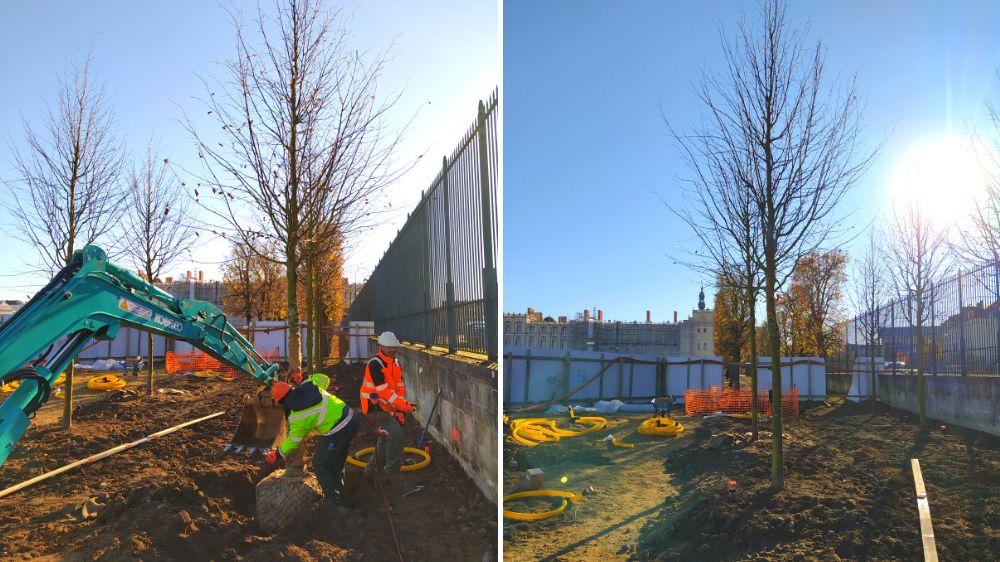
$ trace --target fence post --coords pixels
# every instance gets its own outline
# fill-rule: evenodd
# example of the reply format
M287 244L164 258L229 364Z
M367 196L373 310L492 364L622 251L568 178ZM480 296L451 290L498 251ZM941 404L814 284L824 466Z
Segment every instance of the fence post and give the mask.
M932 375L937 375L937 349L936 334L937 330L935 326L936 319L935 300L935 283L932 282L930 286L930 311L931 335L931 357Z
M444 232L445 244L446 273L447 277L446 284L446 308L447 338L449 353L454 353L457 349L457 327L455 319L455 295L452 266L450 209L447 155L442 158L442 183L444 203L445 233Z
M424 228L421 263L418 269L424 277L424 293L422 318L423 343L426 348L432 347L436 342L437 328L433 326L431 314L432 307L433 279L431 253L430 249L431 233L430 207L421 193L421 201L416 212L420 212L423 217Z
M960 356L960 371L963 376L967 375L966 362L966 346L964 326L965 326L964 318L963 303L962 278L962 272L959 268L957 277L958 291L958 300L959 312L958 316L959 332Z
M530 384L531 362L531 349L530 347L526 349L526 354L525 361L526 359L525 377L524 402L527 403L529 402L530 392Z
M563 376L563 394L568 394L570 390L571 359L571 352L567 351L563 361L564 361Z
M895 317L894 308L894 301L890 301L890 306L891 336L891 344L892 352L891 350L892 372L894 376L896 373L896 356L897 352L896 345Z
M486 117L485 106L480 99L478 110L478 141L482 198L482 211L484 262L483 279L484 299L483 303L486 332L486 348L488 357L494 360L497 356L497 349L498 329L497 322L498 282L492 242L492 235L493 229L491 211L492 188L490 184L489 161L486 128Z
M991 306L994 312L994 320L996 335L996 344L994 348L994 362L996 366L996 370L994 374L1000 374L1000 269L995 261L993 264L994 270L995 291L993 297L993 302Z

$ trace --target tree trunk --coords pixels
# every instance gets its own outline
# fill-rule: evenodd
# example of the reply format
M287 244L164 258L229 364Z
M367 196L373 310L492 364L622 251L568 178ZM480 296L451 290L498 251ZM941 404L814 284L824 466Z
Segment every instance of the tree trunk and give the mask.
M306 358L305 362L307 371L314 372L315 368L314 342L315 338L314 322L314 276L315 256L311 250L308 256L304 261L306 281L305 286L306 309L307 313L306 348Z
M876 412L877 399L876 395L877 379L875 358L873 349L874 347L874 338L871 338L869 347L869 351L871 366L871 389L872 415L874 416Z
M290 243L286 251L287 259L286 271L287 277L287 293L288 339L286 352L290 370L301 369L301 338L300 334L297 295L298 258L294 244Z
M765 276L765 297L768 321L768 331L771 354L772 392L772 436L773 440L772 453L772 469L771 488L775 490L782 490L784 486L783 475L783 457L781 396L782 392L781 361L781 352L777 321L775 301L776 281L776 267L773 247L770 243L765 256L766 261Z
M927 426L926 405L926 394L923 373L922 348L923 344L922 323L922 316L923 312L922 301L922 291L917 291L916 297L917 301L916 307L915 330L916 348L913 355L916 360L915 363L917 382L919 417L920 428L924 428Z
M146 369L147 387L147 395L152 397L153 391L153 366L154 356L153 335L151 332L147 332L147 343L148 361Z
M314 319L314 331L315 335L314 342L314 360L317 370L323 370L325 356L324 351L324 345L325 335L323 330L325 318L324 305L324 300L325 296L322 284L314 284L314 307L312 315ZM313 276L317 275L315 271Z
M750 372L752 395L751 409L752 415L752 440L756 441L759 436L759 412L758 379L758 354L755 329L756 329L755 298L755 292L752 288L748 288L746 297L749 313L750 362Z
M72 414L73 390L75 367L75 359L71 361L66 373L64 396L63 425L64 430L72 428ZM69 241L66 262L66 266L71 263L73 252L73 237L71 233ZM71 200L71 206L74 201Z

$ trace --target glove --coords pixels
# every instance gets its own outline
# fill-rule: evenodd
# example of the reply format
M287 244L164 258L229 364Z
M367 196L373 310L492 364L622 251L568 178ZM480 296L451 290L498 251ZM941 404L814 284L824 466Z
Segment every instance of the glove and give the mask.
M270 464L276 464L278 458L283 456L278 449L271 449L266 456L266 461Z
M298 371L291 372L291 382L296 385L302 384L303 378L302 373Z
M395 417L398 422L401 426L406 424L405 423L405 418L403 412L395 412Z
M414 404L406 402L404 406L397 408L400 412L404 412L411 413L415 410Z

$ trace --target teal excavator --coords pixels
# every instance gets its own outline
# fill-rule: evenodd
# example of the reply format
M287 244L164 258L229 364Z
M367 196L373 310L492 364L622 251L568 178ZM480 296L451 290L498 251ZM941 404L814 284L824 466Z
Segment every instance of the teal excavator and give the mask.
M113 340L122 326L133 327L189 343L239 372L257 379L264 384L255 397L247 395L242 417L233 440L238 450L251 443L264 451L278 438L284 418L280 407L271 403L266 389L277 379L278 365L267 363L238 331L227 323L225 315L211 303L172 296L121 267L110 263L105 252L97 246L89 245L74 253L72 261L0 328L0 385L19 380L19 386L0 406L0 466L29 427L31 417L49 399L53 382L91 340Z

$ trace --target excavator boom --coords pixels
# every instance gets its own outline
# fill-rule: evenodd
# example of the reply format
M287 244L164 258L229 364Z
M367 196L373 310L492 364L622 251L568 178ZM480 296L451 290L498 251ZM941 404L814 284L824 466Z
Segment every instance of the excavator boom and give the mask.
M53 382L92 339L112 340L122 326L133 327L189 343L239 372L257 379L267 386L276 380L278 367L267 363L241 334L227 322L224 314L212 303L175 297L122 268L108 262L106 253L97 246L89 245L75 253L71 262L0 328L0 384L20 379L21 384L0 406L0 466L29 426L29 417L48 399Z

